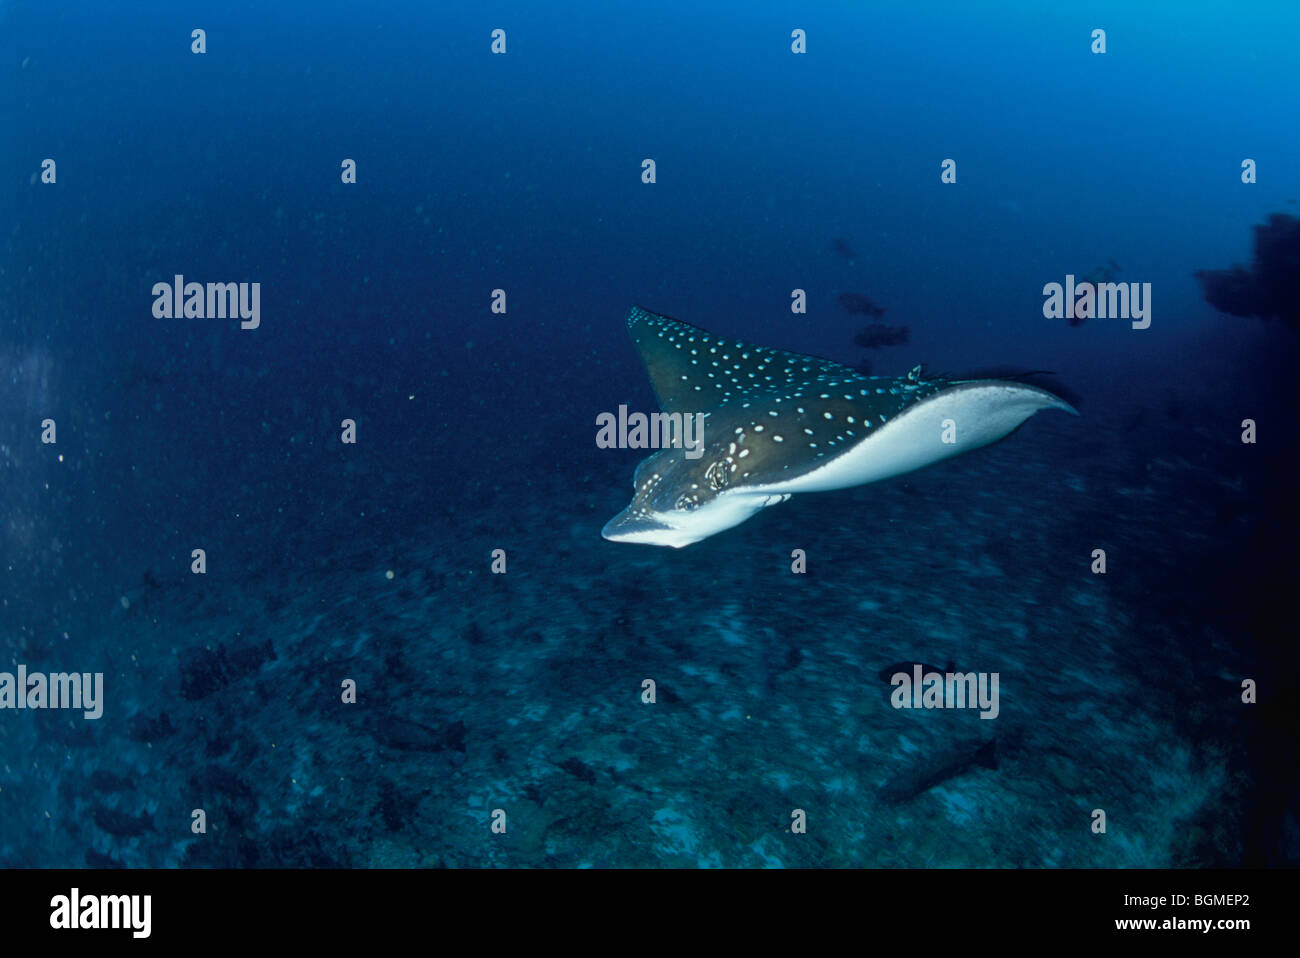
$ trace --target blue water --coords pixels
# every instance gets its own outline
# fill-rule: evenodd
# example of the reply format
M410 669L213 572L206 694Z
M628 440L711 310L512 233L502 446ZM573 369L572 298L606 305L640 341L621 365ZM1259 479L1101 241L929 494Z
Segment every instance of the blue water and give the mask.
M823 4L493 6L224 4L47 5L0 1L0 672L103 672L103 713L0 709L0 863L9 866L1090 866L1275 865L1300 860L1294 695L1296 329L1281 320L1225 315L1207 303L1193 271L1251 264L1253 228L1273 214L1300 216L1294 4ZM798 497L682 551L606 542L600 527L627 503L640 451L596 448L597 414L657 405L623 318L633 303L732 338L904 376L911 368L1048 370L1082 415L1043 412L1002 443L881 484ZM1001 714L892 709L882 668L911 660L1001 675ZM1114 280L1151 284L1151 321L1045 319L1043 286L1110 264ZM260 325L215 318L155 318L152 288L180 274L188 281L260 283ZM852 339L872 321L908 327L908 343L864 351ZM854 292L886 308L877 321L840 306Z

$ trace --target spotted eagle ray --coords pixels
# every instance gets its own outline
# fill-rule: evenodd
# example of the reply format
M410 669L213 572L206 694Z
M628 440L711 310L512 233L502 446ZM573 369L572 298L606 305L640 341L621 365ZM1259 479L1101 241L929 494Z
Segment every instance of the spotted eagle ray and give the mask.
M603 527L605 539L682 548L739 524L763 508L788 500L792 494L841 489L891 478L1003 439L1039 409L1053 408L1079 415L1069 403L1042 388L1009 379L950 379L924 376L920 365L898 378L866 376L835 362L716 336L698 327L634 306L627 315L627 325L647 368L655 392L664 413L704 414L704 454L687 458L682 448L665 448L641 462L634 473L632 502Z

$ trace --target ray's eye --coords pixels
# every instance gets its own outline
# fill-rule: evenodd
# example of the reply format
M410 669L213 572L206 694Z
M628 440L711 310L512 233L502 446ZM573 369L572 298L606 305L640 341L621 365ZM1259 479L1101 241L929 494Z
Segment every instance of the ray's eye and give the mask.
M675 509L678 511L692 511L697 507L698 503L695 498L688 495L683 495L676 500Z

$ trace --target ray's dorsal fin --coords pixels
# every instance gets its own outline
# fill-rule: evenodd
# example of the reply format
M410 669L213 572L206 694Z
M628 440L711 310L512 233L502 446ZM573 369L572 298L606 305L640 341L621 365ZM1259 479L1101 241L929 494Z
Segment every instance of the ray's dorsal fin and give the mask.
M736 339L726 339L695 326L633 305L627 316L627 325L645 365L662 410L666 412L696 412L710 409L724 402L780 390L824 376L846 381L864 381L868 378L841 364L810 356L758 346Z

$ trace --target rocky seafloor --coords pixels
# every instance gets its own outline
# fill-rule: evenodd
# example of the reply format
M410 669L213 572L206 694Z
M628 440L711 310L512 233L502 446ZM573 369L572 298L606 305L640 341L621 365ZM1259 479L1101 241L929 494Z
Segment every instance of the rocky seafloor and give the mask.
M1271 520L1253 510L1249 471L1234 468L1233 434L1139 418L1079 428L1077 420L1042 415L1005 443L890 483L795 499L684 551L603 542L599 526L626 503L634 459L609 454L575 477L544 458L518 475L486 475L452 508L419 523L378 516L344 538L330 519L281 531L264 560L212 579L129 570L83 618L55 624L67 646L27 629L13 657L33 668L68 669L67 648L86 648L76 667L106 671L106 715L94 723L66 713L10 713L0 729L0 865L113 867L698 867L1177 867L1287 861L1297 856L1291 779L1269 779L1275 744L1268 703L1242 705L1240 679L1260 678L1263 701L1273 665L1242 615L1256 577L1241 569ZM912 660L1000 675L1000 712L893 709L881 669ZM1107 550L1107 574L1090 571L1095 548ZM506 574L489 571L495 548L506 550ZM806 550L807 573L791 572L793 549ZM207 832L192 833L193 809L205 810ZM357 682L356 704L341 701L347 679ZM806 815L806 833L790 830L794 809ZM1105 811L1105 833L1093 831L1094 809ZM643 702L643 680L655 682L655 702Z

